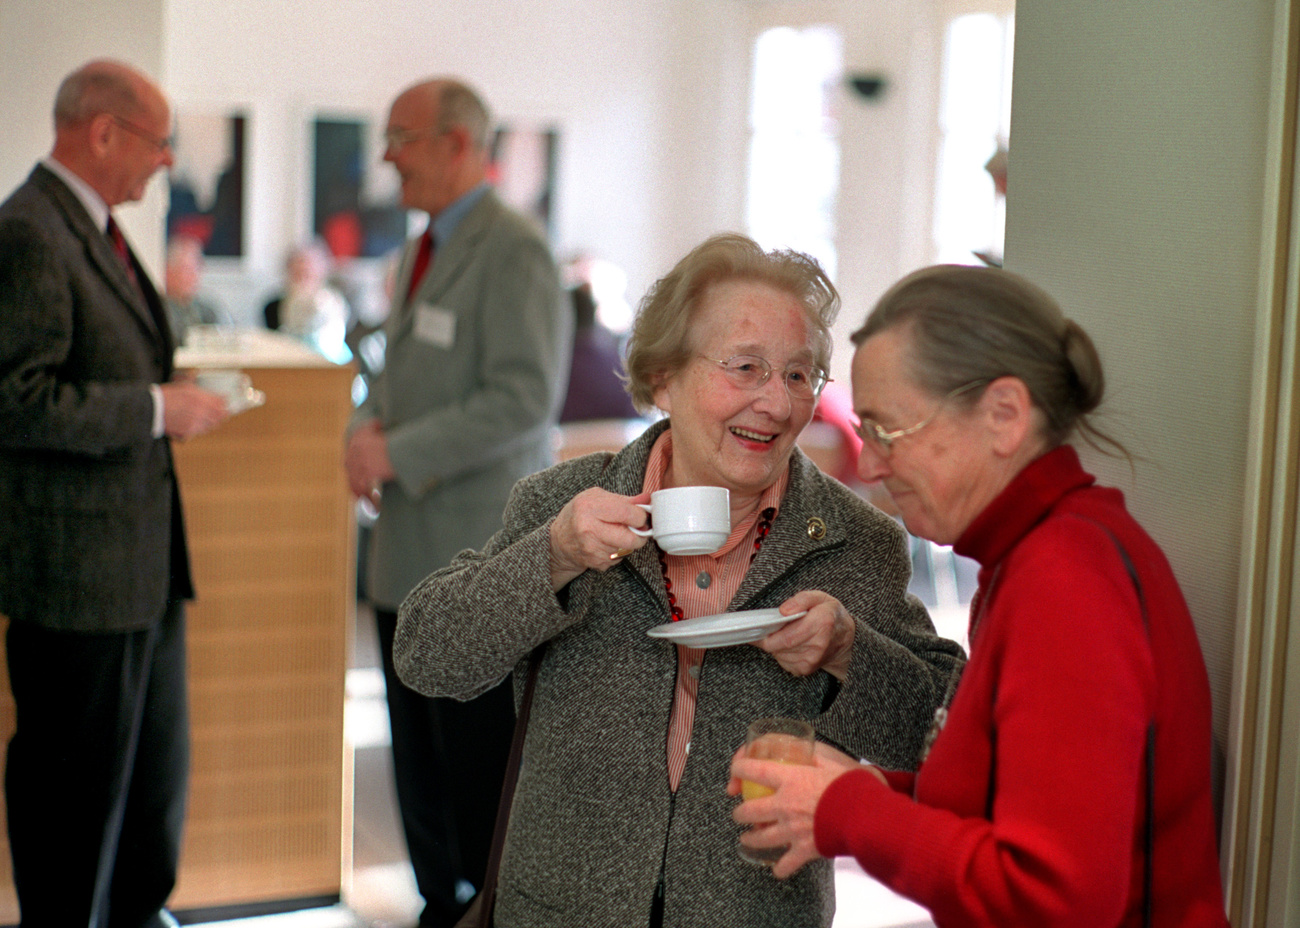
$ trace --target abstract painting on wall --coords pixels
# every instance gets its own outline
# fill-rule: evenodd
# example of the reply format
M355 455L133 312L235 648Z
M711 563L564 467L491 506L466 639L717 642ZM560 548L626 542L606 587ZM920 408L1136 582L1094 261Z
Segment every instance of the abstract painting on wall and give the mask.
M407 236L406 216L398 201L396 175L388 165L381 164L377 152L367 149L368 125L363 120L317 118L313 124L314 162L312 229L314 234L325 241L336 259L383 257L401 246Z
M241 257L244 253L244 205L246 117L242 114L206 114L181 111L176 118L174 164L169 175L170 201L167 222L168 238L190 237L202 242L205 255L216 257Z
M489 178L505 202L535 219L548 238L553 233L556 156L558 145L558 132L553 129L543 129L503 126L495 132L490 151Z

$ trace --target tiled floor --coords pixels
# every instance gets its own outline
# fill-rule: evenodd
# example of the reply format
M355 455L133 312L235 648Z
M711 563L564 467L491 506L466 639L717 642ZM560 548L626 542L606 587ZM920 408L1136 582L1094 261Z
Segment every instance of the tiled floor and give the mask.
M353 670L349 671L346 725L349 739L355 747L354 866L350 886L345 887L344 905L234 921L207 923L207 928L406 928L413 925L421 906L403 844L394 807L382 675L379 671L372 616L360 610ZM903 899L866 877L852 861L837 862L836 881L838 908L833 928L934 928L925 910Z

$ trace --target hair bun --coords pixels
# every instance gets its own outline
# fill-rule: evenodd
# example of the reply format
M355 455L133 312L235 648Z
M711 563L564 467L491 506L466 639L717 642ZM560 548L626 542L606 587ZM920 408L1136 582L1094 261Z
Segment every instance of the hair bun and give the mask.
M1066 318L1062 340L1062 350L1067 367L1067 374L1073 383L1075 389L1077 408L1080 413L1088 413L1100 406L1104 393L1104 376L1100 359L1092 339L1074 320Z

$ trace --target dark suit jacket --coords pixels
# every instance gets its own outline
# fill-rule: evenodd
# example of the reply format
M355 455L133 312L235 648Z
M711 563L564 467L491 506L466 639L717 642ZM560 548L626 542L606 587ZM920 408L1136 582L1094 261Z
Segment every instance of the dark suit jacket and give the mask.
M132 256L140 289L133 286L103 230L96 228L79 200L55 174L40 165L0 208L0 615L58 630L119 631L143 628L161 618L168 599L192 596L181 513L169 441L152 437L153 404L148 386L171 377L173 343L161 302L143 267Z

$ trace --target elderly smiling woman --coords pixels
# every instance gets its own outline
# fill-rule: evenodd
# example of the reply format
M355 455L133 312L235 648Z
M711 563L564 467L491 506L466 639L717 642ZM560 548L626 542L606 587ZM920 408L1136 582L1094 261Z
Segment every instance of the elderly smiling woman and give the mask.
M839 298L817 263L799 253L765 252L745 237L724 234L699 245L651 290L639 309L627 364L630 393L640 408L657 407L668 416L616 455L596 454L561 464L518 483L504 515L504 527L481 552L466 552L418 586L402 606L394 651L405 683L430 695L468 698L486 690L545 643L503 860L494 918L504 928L559 926L828 926L834 909L831 867L823 862L785 883L740 858L726 785L731 749L755 717L784 716L810 721L822 739L890 767L915 766L927 728L962 655L956 644L936 636L923 607L904 593L910 571L903 534L896 524L820 471L796 449L795 440L812 416L829 360L829 329ZM631 530L647 524L643 504L656 489L692 485L725 487L731 495L731 535L720 550L710 555L670 556ZM648 637L645 631L668 620L764 607L805 614L753 644L702 651Z
M739 805L736 820L758 826L743 841L752 847L791 847L773 871L784 878L820 855L853 854L868 872L929 908L939 926L1164 926L1226 928L1211 802L1210 694L1197 636L1174 574L1160 549L1128 513L1121 492L1096 485L1066 440L1074 436L1122 452L1089 422L1103 395L1102 366L1091 340L1042 290L1020 277L997 269L944 266L918 271L887 292L854 338L853 396L862 424L861 477L884 482L909 530L980 561L980 585L971 614L971 656L932 750L917 774L884 774L820 745L817 767L782 768L736 755L730 789L739 793L739 777L776 788L776 794Z

